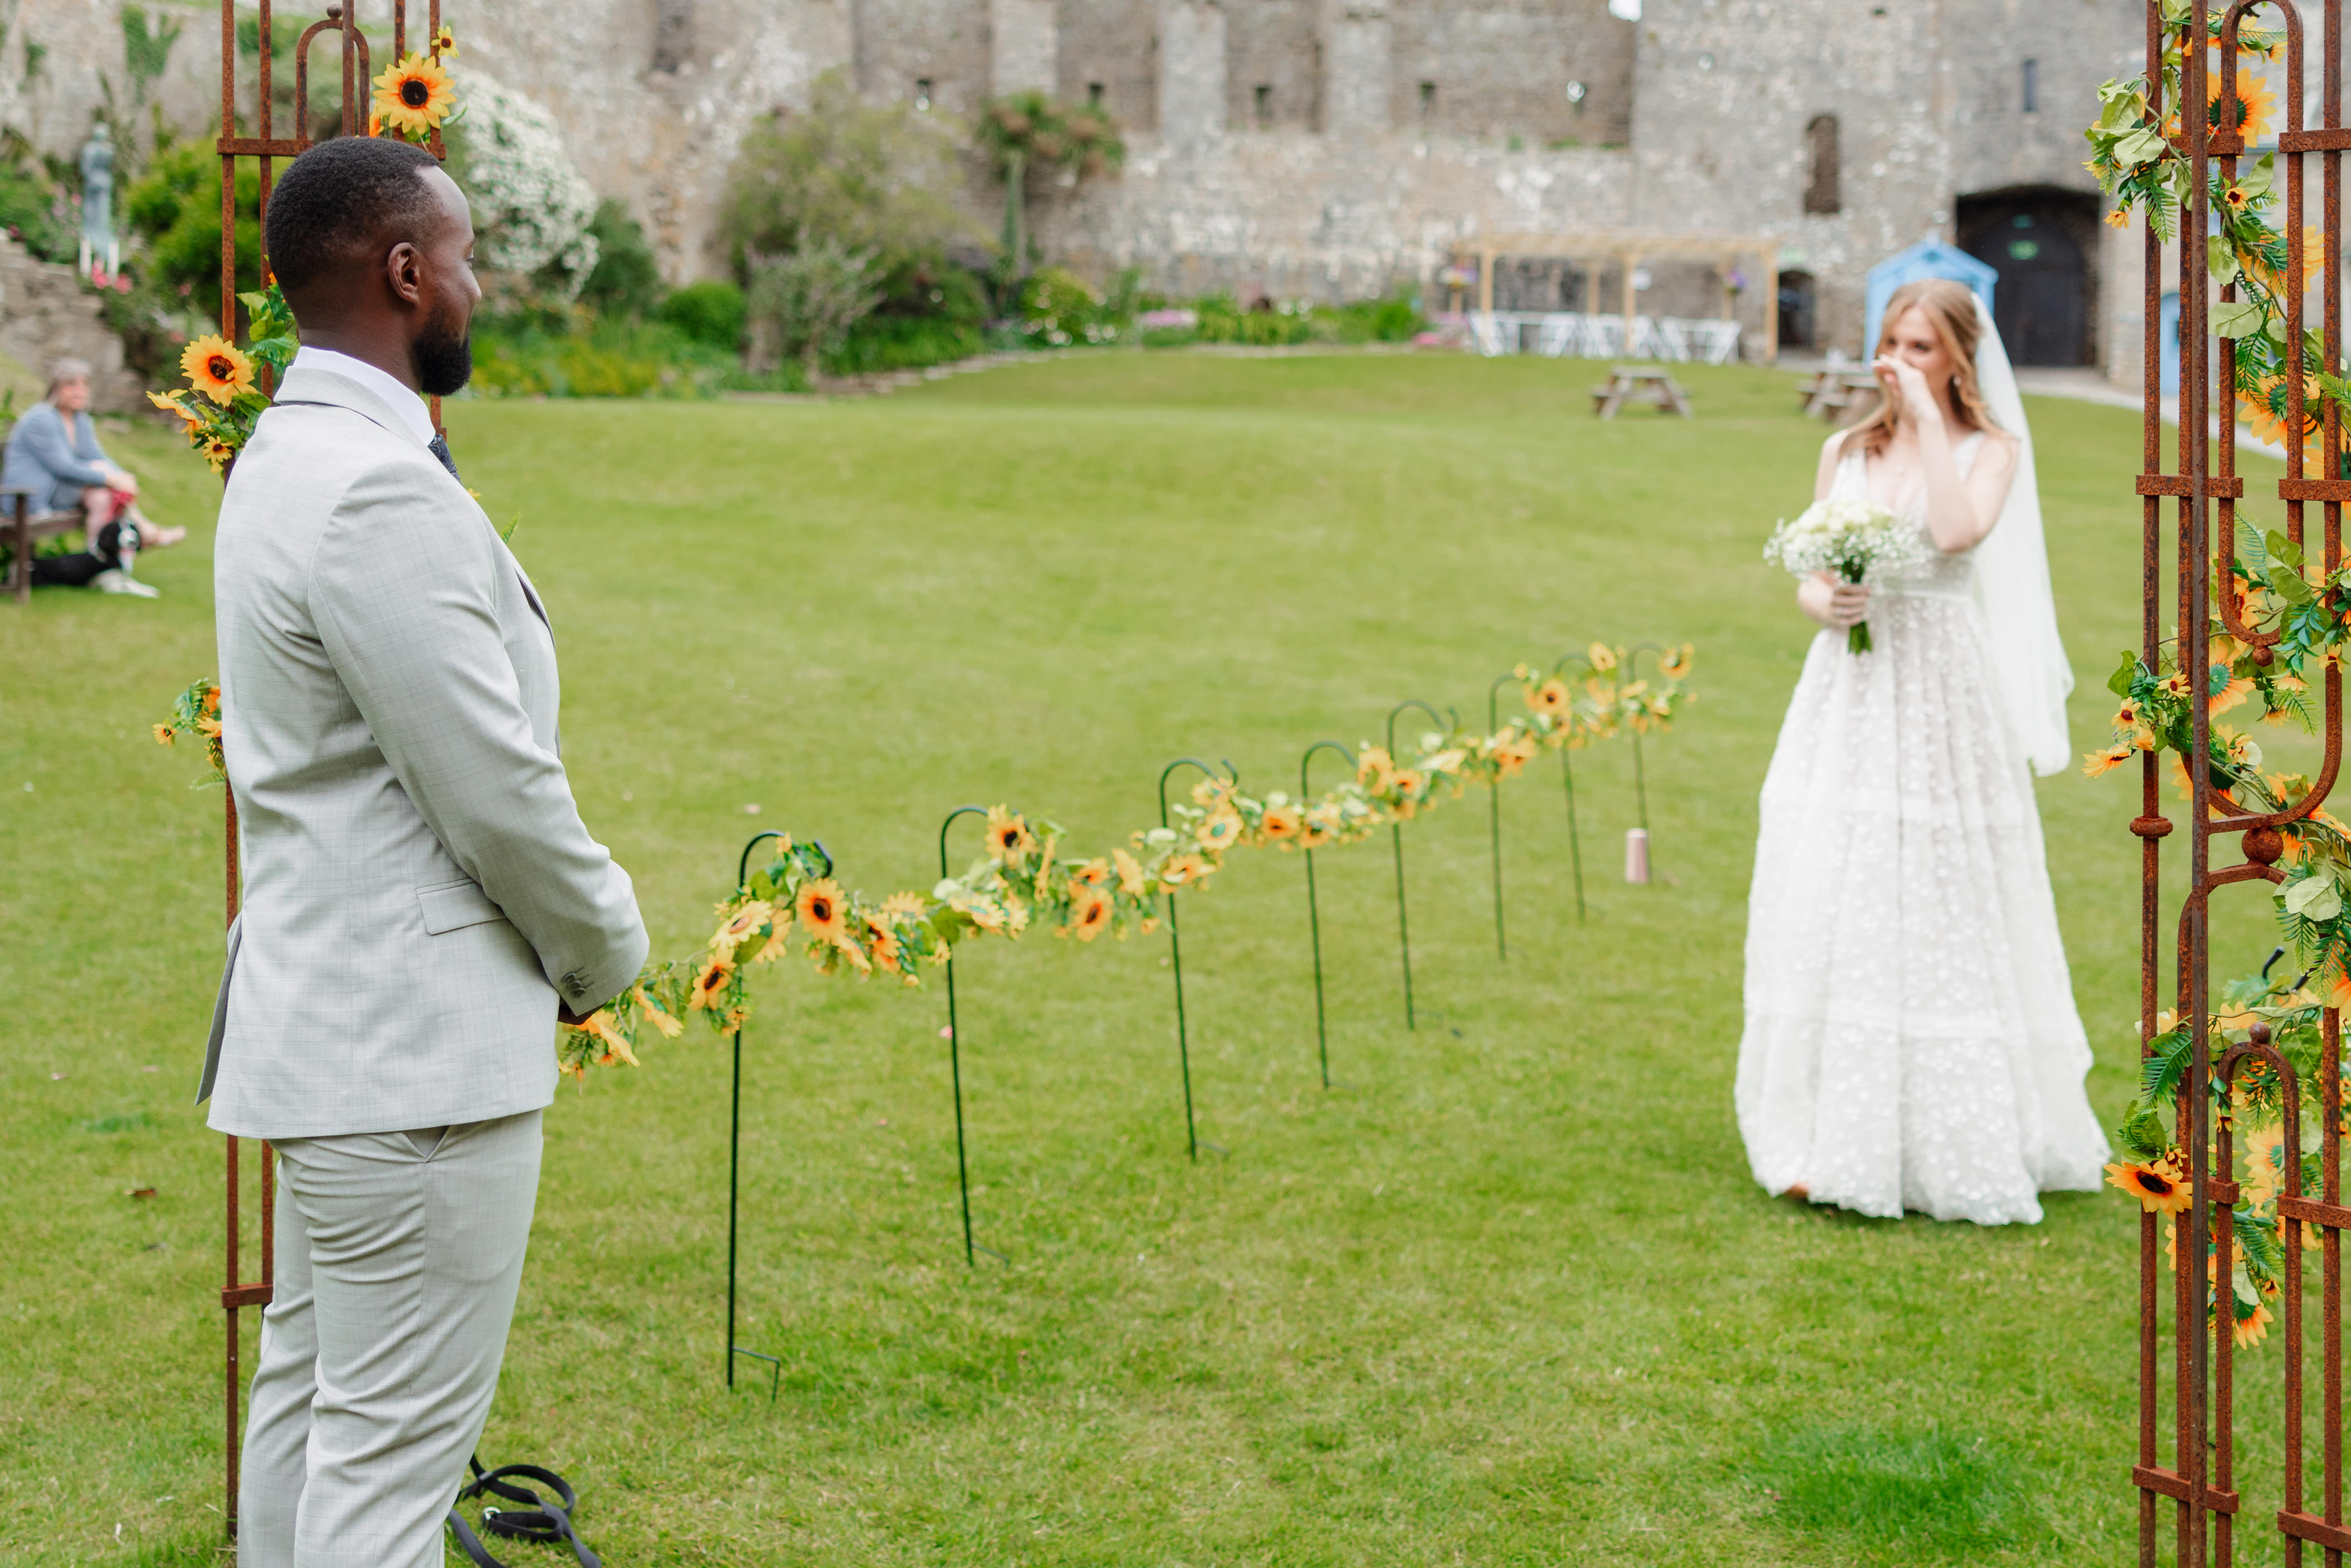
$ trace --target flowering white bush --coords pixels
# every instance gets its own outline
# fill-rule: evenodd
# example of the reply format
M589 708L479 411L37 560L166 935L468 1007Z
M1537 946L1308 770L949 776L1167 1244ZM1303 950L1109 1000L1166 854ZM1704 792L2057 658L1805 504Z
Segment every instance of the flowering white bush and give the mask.
M597 264L599 243L588 230L599 199L569 157L552 117L543 106L474 68L456 68L467 109L462 124L466 186L480 239L479 256L487 267L528 275L555 263L567 279L566 294L575 296Z

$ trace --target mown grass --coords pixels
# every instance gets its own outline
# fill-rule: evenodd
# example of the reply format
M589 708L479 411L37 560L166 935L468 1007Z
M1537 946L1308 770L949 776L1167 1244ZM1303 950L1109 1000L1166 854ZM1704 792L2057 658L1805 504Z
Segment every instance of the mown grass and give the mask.
M1406 839L1419 1030L1401 1019L1393 868L1384 842L1319 858L1336 1090L1318 1087L1301 864L1245 855L1183 915L1200 1131L1228 1151L1186 1163L1165 940L1081 950L1041 936L958 965L977 1223L1009 1264L962 1262L941 995L775 974L746 1044L744 1342L783 1359L780 1392L721 1386L726 1087L724 1045L696 1035L558 1100L528 1274L484 1459L550 1464L581 1485L581 1528L613 1563L1055 1564L2115 1563L2130 1550L2135 1222L2115 1196L2057 1196L2038 1229L1865 1221L1765 1199L1748 1177L1729 1106L1755 793L1809 632L1758 549L1770 522L1804 501L1819 436L1777 373L1692 370L1698 419L1589 418L1590 365L1395 357L1246 361L1131 354L1072 359L831 406L453 403L455 451L551 603L564 666L566 753L586 816L633 873L661 951L697 941L752 830L820 835L856 885L926 885L948 808L1002 800L1059 819L1083 850L1155 820L1154 779L1174 757L1230 758L1252 788L1285 785L1309 741L1364 738L1405 696L1476 710L1493 675L1592 640L1694 639L1701 701L1646 757L1661 883L1630 889L1615 874L1634 799L1626 746L1578 761L1593 914L1575 923L1557 776L1548 766L1503 797L1510 954L1495 954L1482 800L1450 804ZM219 957L218 805L144 729L213 659L205 552L214 489L201 467L142 434L119 440L194 540L141 566L167 596L153 605L52 591L0 618L0 946L17 986L0 1033L0 1157L13 1174L0 1343L0 1560L210 1562L219 1522L219 1145L189 1102ZM2032 410L2085 750L2111 706L2097 684L2137 629L2136 422L2126 412L2041 402ZM2058 895L2106 1116L2128 1096L2136 988L2134 791L2068 776L2041 785ZM2243 1373L2248 1508L2273 1507L2274 1353ZM2267 926L2252 895L2220 909L2220 963L2258 964Z

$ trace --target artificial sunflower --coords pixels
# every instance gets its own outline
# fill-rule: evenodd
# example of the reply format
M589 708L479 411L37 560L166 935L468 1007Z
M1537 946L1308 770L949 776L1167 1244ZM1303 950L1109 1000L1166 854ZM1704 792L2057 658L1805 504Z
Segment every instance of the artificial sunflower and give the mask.
M1112 899L1097 887L1081 885L1074 888L1067 927L1081 942L1090 942L1110 925L1113 910Z
M893 920L911 917L919 919L927 912L927 902L922 894L912 892L901 892L886 897L880 905L881 914Z
M2215 715L2225 712L2241 704L2254 691L2254 683L2250 676L2235 676L2231 679L2221 691L2211 695L2209 712Z
M155 723L152 727L155 739L160 746L170 747L175 745L175 735L170 725L163 723Z
M225 440L212 438L204 443L203 455L213 473L219 476L236 455L238 448Z
M1595 641L1586 651L1587 661L1594 671L1603 673L1612 671L1617 667L1618 657L1615 652L1604 643Z
M987 815L987 841L990 855L1000 862L1014 863L1025 859L1038 845L1023 817L1000 805L989 809Z
M1208 873L1211 869L1205 858L1199 854L1188 852L1171 856L1158 869L1158 879L1163 885L1172 888L1193 883Z
M437 29L431 41L430 51L434 57L444 61L453 60L458 57L458 48L455 42L453 30L448 25L444 24Z
M1222 809L1231 798L1232 787L1227 780L1209 776L1196 783L1190 796L1196 804L1211 810Z
M1195 830L1195 837L1201 845L1212 852L1220 852L1238 841L1242 830L1242 821L1238 814L1228 807L1220 807L1197 824Z
M1304 813L1300 841L1304 847L1310 850L1332 841L1337 835L1343 824L1340 809L1337 805L1326 802L1311 809Z
M796 895L794 912L802 925L813 939L839 946L848 936L845 902L838 883L827 877L804 882Z
M1114 849L1111 856L1118 876L1120 890L1132 897L1140 897L1144 891L1145 880L1140 862L1124 849Z
M382 125L402 139L423 142L445 121L456 100L455 85L440 62L429 56L411 53L374 78L372 106Z
M2174 1157L2168 1155L2147 1163L2118 1162L2106 1166L2108 1183L2138 1198L2145 1212L2176 1214L2189 1207L2192 1199L2189 1183L2180 1176Z
M2222 85L2218 71L2210 71L2206 76L2209 122L2217 129L2235 129L2248 143L2257 141L2265 133L2276 108L2276 96L2263 80L2241 71L2237 76L2235 99L2237 110L2232 127L2221 102Z
M713 1011L716 1009L729 988L736 966L730 957L714 954L696 976L689 994L688 1006L696 1010Z
M1372 794L1384 794L1392 786L1395 771L1394 762L1386 748L1374 746L1364 746L1359 756L1357 769L1357 783Z
M902 972L899 956L900 944L891 921L883 912L867 912L862 917L866 945L871 948L873 960L887 971L894 973Z
M254 366L248 356L219 334L209 334L189 342L181 358L181 368L195 390L220 406L228 406L237 395L254 385Z
M1658 669L1660 674L1669 679L1677 680L1685 678L1690 671L1694 659L1695 643L1685 643L1677 648L1668 649L1659 659Z
M615 1028L607 1010L600 1009L587 1017L579 1026L569 1026L601 1042L605 1048L598 1059L601 1064L610 1065L617 1061L630 1066L641 1065L625 1037Z
M2273 1317L2265 1304L2256 1301L2250 1306L2231 1294L2231 1298L2233 1307L2232 1331L2235 1343L2240 1348L2251 1348L2258 1344L2266 1337L2267 1327Z
M1416 803L1427 793L1428 782L1426 776L1417 769L1405 768L1396 770L1393 778L1393 791L1407 803Z
M630 995L642 1013L664 1038L675 1039L683 1030L683 1024L657 1004L639 987L632 987Z
M1071 879L1073 886L1100 887L1108 885L1112 873L1112 867L1107 860L1098 857L1071 871Z
M1296 806L1285 803L1267 805L1260 822L1260 835L1268 842L1280 842L1291 840L1298 836L1302 824L1301 814Z
M756 935L768 925L775 913L771 905L764 900L754 899L747 903L725 919L708 945L710 950L726 952L729 956L737 956L738 946Z
M183 421L183 433L202 423L202 417L179 400L187 394L183 392L176 392L167 394L150 392L147 395L151 403L159 409L172 413Z

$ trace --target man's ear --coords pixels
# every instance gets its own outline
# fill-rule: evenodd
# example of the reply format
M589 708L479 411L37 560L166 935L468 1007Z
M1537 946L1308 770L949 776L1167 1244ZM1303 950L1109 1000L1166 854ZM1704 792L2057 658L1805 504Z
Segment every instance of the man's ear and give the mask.
M414 307L422 302L424 290L423 274L424 263L420 248L411 241L403 240L394 244L385 255L383 276L395 302Z

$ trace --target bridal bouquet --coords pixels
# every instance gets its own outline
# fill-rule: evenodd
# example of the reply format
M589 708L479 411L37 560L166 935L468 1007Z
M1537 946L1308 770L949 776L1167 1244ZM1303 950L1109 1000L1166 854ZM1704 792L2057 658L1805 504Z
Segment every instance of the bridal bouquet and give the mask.
M1901 526L1891 512L1867 501L1831 499L1814 503L1792 521L1782 519L1764 550L1765 558L1800 578L1828 571L1847 583L1861 584L1874 570L1910 565L1925 559L1923 545L1916 531ZM1865 620L1848 629L1848 652L1858 654L1874 646Z

